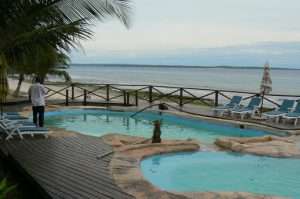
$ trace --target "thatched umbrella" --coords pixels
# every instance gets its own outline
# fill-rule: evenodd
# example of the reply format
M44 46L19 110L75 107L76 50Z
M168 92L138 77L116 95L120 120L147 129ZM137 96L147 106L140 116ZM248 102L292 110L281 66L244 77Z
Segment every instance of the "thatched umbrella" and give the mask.
M263 95L270 93L272 90L272 81L270 75L270 65L268 61L267 61L264 66L264 71L260 86L260 93Z
M264 71L260 86L260 94L261 94L263 98L262 97L261 111L262 111L264 95L270 93L272 90L272 81L270 75L270 65L268 61L267 61L264 66Z
M3 114L3 102L5 101L9 91L9 89L7 77L7 64L5 59L3 55L2 57L0 54L0 99L1 105L0 103L1 109L1 117Z

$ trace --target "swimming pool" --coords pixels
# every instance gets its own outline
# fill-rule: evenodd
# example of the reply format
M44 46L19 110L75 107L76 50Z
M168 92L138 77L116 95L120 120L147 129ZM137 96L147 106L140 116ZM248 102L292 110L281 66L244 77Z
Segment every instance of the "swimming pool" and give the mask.
M162 139L170 139L185 140L189 138L195 138L203 142L213 142L218 137L253 137L266 135L268 133L249 129L242 129L228 125L215 124L197 120L188 119L167 114L160 115L153 113L140 113L134 117L130 117L134 112L121 112L102 110L61 110L63 111L48 112L45 114L46 124L85 134L97 136L101 136L108 133L116 133L151 138L153 130L153 120L162 120L163 123L161 127L162 135Z
M237 153L221 152L191 152L187 153L182 153L157 155L147 158L142 161L141 166L144 175L149 181L162 189L170 191L217 191L240 192L248 192L281 196L285 196L295 198L300 198L300 191L299 187L300 177L300 159L272 158Z

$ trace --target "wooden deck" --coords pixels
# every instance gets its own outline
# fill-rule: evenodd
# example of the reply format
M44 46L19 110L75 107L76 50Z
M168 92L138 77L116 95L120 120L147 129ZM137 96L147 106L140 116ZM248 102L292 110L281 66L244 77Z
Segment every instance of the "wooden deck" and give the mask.
M107 167L112 156L107 156L99 160L96 159L97 156L112 151L110 146L96 139L79 137L62 137L58 138L52 137L46 138L27 138L23 140L16 140L0 141L0 149L4 157L6 157L16 164L16 166L26 174L37 188L40 188L40 192L44 198L90 198L88 199L99 198L104 199L109 198L128 199L133 197L125 193L117 186L112 178L109 174Z

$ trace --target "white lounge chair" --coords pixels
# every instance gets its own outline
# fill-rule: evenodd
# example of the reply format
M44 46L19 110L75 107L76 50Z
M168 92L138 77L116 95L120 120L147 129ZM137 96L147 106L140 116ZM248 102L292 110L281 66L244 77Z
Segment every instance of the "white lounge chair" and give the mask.
M33 123L29 121L25 121L21 120L23 121L13 120L3 119L5 120L0 120L0 124L2 124L2 126L19 125L17 124L27 127L35 127L37 126Z
M282 103L281 107L278 108L274 111L266 112L265 114L267 117L267 121L269 118L273 119L275 118L276 119L276 123L278 123L280 117L285 115L291 112L294 105L295 100L284 99Z
M243 98L242 96L233 96L231 100L228 104L221 106L217 106L212 108L213 111L219 111L220 113L220 115L222 118L224 111L227 111L238 108L238 107L240 104Z
M28 120L29 118L23 116L16 114L18 115L14 115L8 114L9 115L5 114L4 115L0 117L1 120Z
M300 117L300 101L298 101L294 111L290 113L288 113L283 116L284 119L288 121L289 120L295 119L294 120L294 125L297 125L297 122Z
M258 108L260 105L262 101L262 98L258 97L253 97L249 103L247 107L243 108L236 109L232 110L232 117L234 113L239 114L241 115L241 119L243 119L245 114L250 113L251 113L251 117L253 117L255 113L260 113L258 109Z
M13 135L19 135L20 139L23 139L23 135L28 134L32 136L33 136L36 134L44 134L46 138L49 133L53 133L52 132L50 129L43 127L25 126L21 124L12 123L6 124L2 122L0 122L0 128L6 135L5 140L11 139Z

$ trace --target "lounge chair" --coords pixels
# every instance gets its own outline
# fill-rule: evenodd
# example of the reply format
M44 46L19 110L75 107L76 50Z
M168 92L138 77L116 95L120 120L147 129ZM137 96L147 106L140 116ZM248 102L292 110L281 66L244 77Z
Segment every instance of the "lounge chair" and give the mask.
M2 115L0 119L2 120L6 120L4 119L9 120L28 120L29 118L19 115L3 115L3 117Z
M37 126L33 123L29 121L24 121L10 120L4 119L6 120L0 120L0 124L2 124L2 126L18 125L21 125L27 127L35 127Z
M258 106L259 107L262 101L263 100L259 97L253 97L249 103L247 107L236 109L235 109L231 111L232 113L232 117L234 113L239 114L241 115L241 119L243 119L245 114L250 113L251 113L251 117L253 117L255 113L257 113L259 114Z
M19 115L19 113L15 112L3 112L3 115Z
M233 96L231 100L228 104L221 106L217 106L212 108L213 111L219 111L221 112L220 115L222 118L224 111L232 110L230 109L236 109L240 104L243 98L242 96Z
M298 101L296 106L293 112L289 113L288 113L282 117L286 120L289 120L294 119L294 125L297 125L297 122L300 117L300 101Z
M276 119L276 123L278 123L280 116L286 115L287 113L291 112L294 105L295 100L284 99L282 103L281 107L277 108L275 111L271 111L264 114L267 116L267 121L270 118L274 119L275 117Z
M3 124L1 121L0 123L0 128L6 135L5 140L11 139L13 135L19 135L20 139L23 139L23 135L28 134L29 134L32 136L34 136L34 134L44 134L46 138L49 133L53 133L52 132L50 129L43 127L24 126L21 124Z

